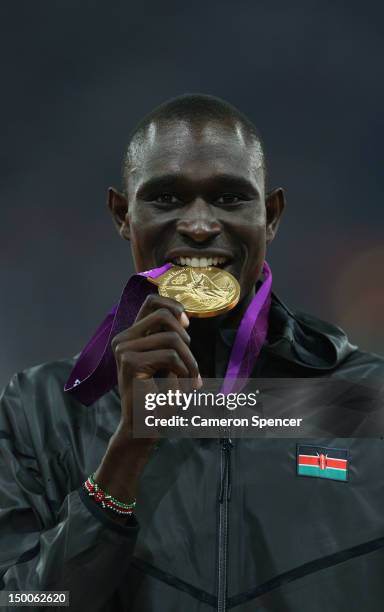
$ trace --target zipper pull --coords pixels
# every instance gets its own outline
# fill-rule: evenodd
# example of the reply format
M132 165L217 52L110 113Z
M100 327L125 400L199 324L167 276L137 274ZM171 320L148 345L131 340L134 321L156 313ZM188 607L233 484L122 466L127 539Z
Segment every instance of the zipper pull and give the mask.
M229 501L231 497L231 463L230 459L233 446L232 440L230 438L222 439L222 452L224 455L224 467L221 482L219 498L219 502L223 503L226 490L226 499Z

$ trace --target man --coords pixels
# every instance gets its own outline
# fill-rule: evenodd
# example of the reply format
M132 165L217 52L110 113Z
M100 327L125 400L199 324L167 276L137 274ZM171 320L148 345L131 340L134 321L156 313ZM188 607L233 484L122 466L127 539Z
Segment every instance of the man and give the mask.
M209 319L189 319L179 301L153 294L140 305L133 324L115 336L112 343L117 372L117 385L87 408L63 389L77 359L68 359L31 368L13 377L1 399L1 563L4 590L69 590L71 610L158 612L218 610L311 612L382 609L384 557L384 443L382 439L324 439L308 442L309 456L324 448L350 453L349 478L345 483L332 478L302 477L296 468L297 439L236 439L230 445L215 439L140 439L132 438L132 388L135 378L152 377L162 372L174 377L191 378L197 390L205 377L224 377L237 329L247 308L261 285L266 250L276 233L285 202L281 188L266 194L264 154L258 133L250 121L224 101L204 95L188 95L166 102L143 120L131 137L125 162L124 193L110 189L107 202L120 236L130 242L136 271L150 270L169 262L197 267L213 263L236 276L241 288L240 302L230 313ZM273 293L269 316L268 334L253 368L252 377L332 377L355 381L380 378L384 370L383 358L356 350L339 328L288 309ZM138 497L134 513L119 514L102 506L82 485L91 473L97 485L127 507Z

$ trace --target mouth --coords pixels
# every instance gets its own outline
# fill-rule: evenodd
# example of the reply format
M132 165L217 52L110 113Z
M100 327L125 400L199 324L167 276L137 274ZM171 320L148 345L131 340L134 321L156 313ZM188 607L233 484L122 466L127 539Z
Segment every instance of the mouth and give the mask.
M211 266L218 267L222 268L226 266L230 261L228 257L217 256L209 257L200 257L180 256L169 260L172 264L180 266L201 267L207 267Z

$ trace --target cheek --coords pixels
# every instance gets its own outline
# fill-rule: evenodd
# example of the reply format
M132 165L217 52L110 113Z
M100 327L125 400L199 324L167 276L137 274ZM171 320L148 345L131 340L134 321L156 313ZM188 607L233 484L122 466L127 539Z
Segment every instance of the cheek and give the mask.
M153 227L152 224L144 220L141 215L135 215L131 217L130 224L130 241L132 254L135 264L136 270L140 271L154 267L153 256L153 252L156 245L157 233Z
M244 218L241 223L236 223L236 236L243 253L244 258L242 270L240 274L242 282L242 288L245 294L251 289L260 277L266 253L266 223L265 214L255 211L255 213Z
M138 205L136 204L131 207L129 212L130 216L130 226L132 239L137 243L145 242L151 240L151 236L155 236L157 227L156 216L150 207L143 205Z
M138 228L143 224L147 225L151 223L151 219L153 215L153 212L149 206L146 206L144 203L132 202L129 208L129 212L131 224L137 228Z
M261 277L266 254L265 241L262 237L257 240L255 240L248 250L246 262L241 274L242 280L241 286L243 295L244 295L251 291Z
M259 276L266 254L266 246L265 231L260 232L255 232L247 242L246 247L247 251L244 272L244 276L249 278L252 280Z
M236 219L236 223L229 224L227 229L229 233L243 248L243 250L254 254L265 248L266 234L265 217L262 215L249 215L248 217L238 218Z
M266 227L266 215L265 206L253 201L241 205L236 209L222 211L222 219L234 232L244 234L245 236L252 233L256 233L261 231L265 231Z

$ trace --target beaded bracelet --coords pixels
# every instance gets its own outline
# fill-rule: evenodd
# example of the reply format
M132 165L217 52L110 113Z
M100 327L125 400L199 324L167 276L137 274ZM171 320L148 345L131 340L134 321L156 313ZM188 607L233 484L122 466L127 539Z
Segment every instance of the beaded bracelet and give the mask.
M121 515L132 515L136 504L136 500L129 504L126 504L113 497L101 488L94 480L94 474L91 474L85 482L83 486L89 495L93 497L96 503L100 504L103 508L107 508Z

